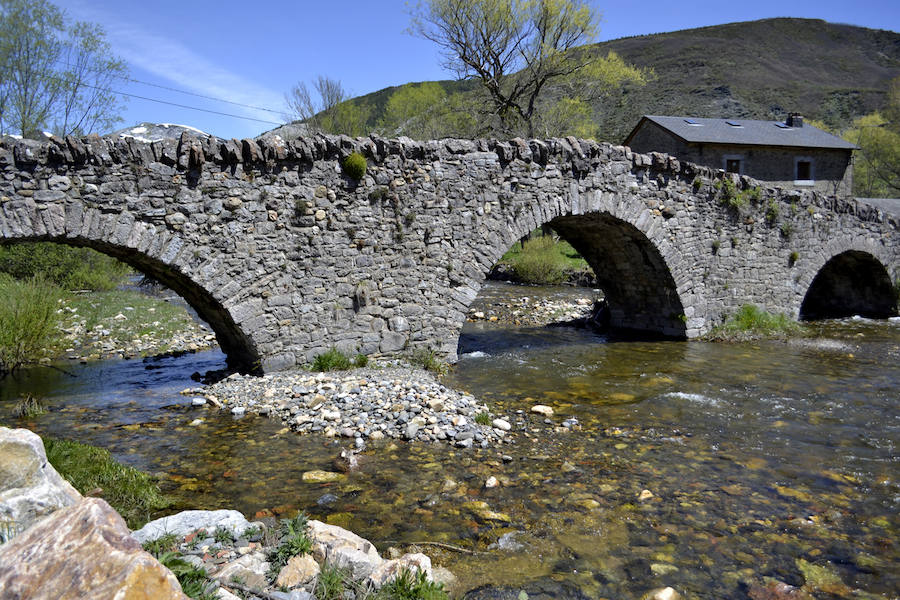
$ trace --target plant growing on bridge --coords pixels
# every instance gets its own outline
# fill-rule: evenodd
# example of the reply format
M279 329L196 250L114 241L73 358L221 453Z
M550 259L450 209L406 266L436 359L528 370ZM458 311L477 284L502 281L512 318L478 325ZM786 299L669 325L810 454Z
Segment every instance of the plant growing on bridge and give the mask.
M366 172L367 164L365 157L361 154L357 152L353 152L344 159L342 166L345 174L357 181L360 181L364 176Z
M770 199L767 206L765 213L765 219L769 225L773 225L777 221L779 214L779 209L777 201L774 199Z

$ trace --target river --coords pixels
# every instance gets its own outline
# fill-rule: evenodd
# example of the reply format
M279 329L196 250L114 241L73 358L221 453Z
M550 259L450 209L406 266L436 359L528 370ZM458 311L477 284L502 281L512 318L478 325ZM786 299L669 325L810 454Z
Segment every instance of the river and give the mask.
M320 436L296 437L271 420L195 410L179 391L196 385L190 374L223 367L225 357L213 351L156 360L107 362L69 367L77 378L53 370L33 371L2 383L0 401L5 420L42 433L108 447L121 461L158 474L179 508L235 508L249 515L290 515L298 509L351 529L385 549L391 542L439 541L487 552L478 556L439 551L436 561L456 572L463 590L483 585L524 587L532 598L636 598L654 587L671 586L688 598L744 598L767 577L798 586L808 583L819 598L896 598L900 590L900 455L900 321L843 320L813 324L810 336L787 342L723 343L614 340L582 329L514 327L481 321L467 325L460 341L460 360L445 381L474 394L512 422L518 442L491 449L467 450L390 441L369 444L361 469L339 484L303 484L303 471L330 468L341 446ZM7 416L14 398L27 391L46 399L48 414L18 423ZM561 292L490 283L485 297L492 300ZM529 409L539 403L555 408L548 424ZM472 593L473 598L507 598L495 589ZM206 422L196 428L188 424L201 413ZM488 489L483 483L493 475L500 485Z

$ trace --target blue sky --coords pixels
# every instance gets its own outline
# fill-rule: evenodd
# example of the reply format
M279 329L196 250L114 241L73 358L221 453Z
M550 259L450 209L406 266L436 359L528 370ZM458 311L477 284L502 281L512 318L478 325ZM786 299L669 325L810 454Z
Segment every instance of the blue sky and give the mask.
M102 24L115 53L128 62L132 79L238 103L271 109L274 113L201 98L136 82L120 81L118 91L264 121L283 121L284 93L299 81L311 82L319 73L339 80L353 96L408 82L452 78L453 74L442 70L436 45L405 33L409 22L407 3L402 0L373 0L248 2L185 0L56 0L72 18ZM646 0L637 2L596 3L602 15L600 40L779 16L806 17L896 31L900 28L900 1L864 1L808 0L729 2L723 0L691 2ZM145 121L187 124L222 137L251 137L272 128L274 124L223 116L132 98L128 100L123 126Z

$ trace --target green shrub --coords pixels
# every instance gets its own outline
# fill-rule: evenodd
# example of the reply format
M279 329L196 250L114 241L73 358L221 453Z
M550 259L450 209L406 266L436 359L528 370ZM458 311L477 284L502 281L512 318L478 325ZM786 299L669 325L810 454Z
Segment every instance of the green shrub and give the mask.
M789 266L794 266L799 259L800 254L796 251L792 251L789 256Z
M446 362L441 359L434 350L429 348L419 350L413 353L410 358L410 362L414 365L441 376L445 375L449 368Z
M367 166L367 162L364 156L357 152L353 152L345 158L342 165L345 174L359 182L365 175Z
M514 272L519 280L525 283L552 285L558 284L565 280L567 271L572 267L571 261L567 260L556 241L550 236L543 236L525 241L519 252L511 256L510 262Z
M475 415L474 419L475 423L486 426L491 425L492 421L490 417L489 413L483 411Z
M48 438L44 440L48 460L54 468L82 494L97 488L102 489L102 496L125 520L131 529L136 529L143 525L153 513L170 505L170 501L162 495L154 478L136 469L117 462L106 449L71 441Z
M269 553L268 560L271 564L270 571L276 575L287 563L292 557L312 552L312 540L309 535L308 518L302 511L294 519L281 519L280 538L280 543Z
M60 317L57 312L59 300L62 296L62 290L45 280L43 276L36 276L24 281L17 281L3 275L0 279L0 348L0 377L42 357L45 349L60 335L57 327Z
M354 359L353 363L355 367L362 368L367 366L369 361L369 357L364 354L358 353Z
M423 571L417 570L413 572L404 568L397 577L382 587L375 596L375 600L447 600L449 597L443 588L442 584L429 581Z
M44 278L67 290L86 289L97 291L114 289L123 282L131 270L128 266L113 258L88 248L77 248L49 242L23 242L0 247L0 272L5 272L20 280L28 279L42 273Z
M351 368L351 361L346 355L335 347L333 347L323 353L315 356L312 366L312 371L321 371L346 370Z

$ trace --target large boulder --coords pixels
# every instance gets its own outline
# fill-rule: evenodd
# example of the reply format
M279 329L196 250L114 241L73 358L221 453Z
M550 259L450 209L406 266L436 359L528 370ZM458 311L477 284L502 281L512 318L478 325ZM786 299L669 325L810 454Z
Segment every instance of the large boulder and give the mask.
M187 600L174 575L141 547L131 534L123 519L104 500L97 498L84 498L76 505L48 516L0 547L0 589L6 599L50 600L96 598L118 598L130 600Z
M26 429L12 429L0 426L0 542L6 541L14 535L25 530L38 520L61 508L73 505L81 500L81 494L58 474L48 461L41 437Z
M347 570L354 581L360 581L368 577L383 561L374 545L367 540L338 526L331 525L315 520L309 520L310 537L313 541L313 555L319 562L329 564Z
M231 532L234 537L240 537L246 529L252 526L238 510L188 510L177 514L154 520L132 534L135 539L142 544L148 541L156 539L166 534L175 534L182 537L198 529L205 529L210 535L218 528L224 528Z

